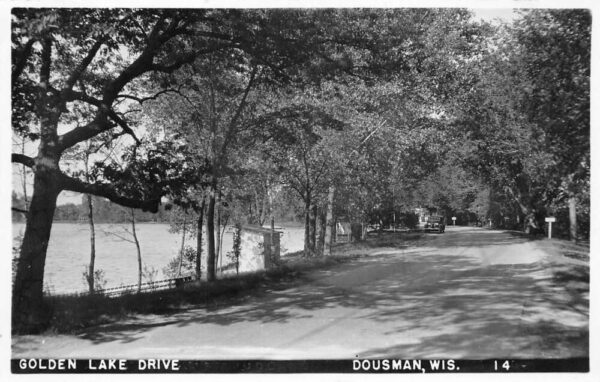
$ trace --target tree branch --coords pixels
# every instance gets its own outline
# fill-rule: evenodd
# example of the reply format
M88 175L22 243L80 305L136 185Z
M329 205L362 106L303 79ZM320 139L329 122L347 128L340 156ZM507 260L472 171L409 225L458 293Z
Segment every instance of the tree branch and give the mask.
M148 42L148 35L142 26L136 19L133 15L130 15L129 18L140 31L142 34L146 43Z
M125 130L120 132L114 133L110 138L110 139L105 140L99 145L95 147L94 147L92 143L89 148L90 153L96 154L99 153L101 149L107 146L119 137L124 135L126 134Z
M117 98L121 98L130 99L142 104L145 102L152 100L156 100L159 96L167 93L172 92L177 94L181 94L180 91L181 87L180 85L179 89L173 89L171 88L162 90L158 92L151 96L145 97L137 97L132 95L126 94L119 94Z
M11 207L12 211L19 212L24 214L28 214L28 210L21 209L16 207Z
M313 185L317 185L320 178L325 172L324 170L326 165L328 161L325 159L323 159L322 162L321 166L317 173L317 175L313 183Z
M35 163L34 159L26 155L17 153L12 153L11 160L12 163L19 163L28 167L32 169L35 164Z
M134 79L143 74L150 71L160 71L169 73L177 69L186 63L192 62L197 55L205 53L201 51L191 52L177 58L177 61L169 65L154 64L153 61L162 45L168 40L176 35L176 31L167 32L167 31L160 33L165 25L165 19L163 16L155 25L148 37L147 45L140 55L135 60L113 79L109 81L104 88L101 103L106 106L106 109L100 109L93 121L87 124L76 128L62 135L59 139L59 146L62 151L78 143L91 138L114 127L107 120L108 116L123 127L123 124L119 122L119 118L115 119L109 108L125 86ZM92 100L88 98L87 101Z
M242 98L234 116L231 120L229 126L229 132L235 127L243 109L246 103L247 97L255 80L258 68L255 66L252 71L251 76L248 83L246 87Z
M79 92L69 92L73 97L69 98L72 100L77 99L91 104L99 108L98 114L92 121L85 125L79 126L59 136L59 149L62 151L97 135L116 126L111 124L106 117L108 117L123 129L127 134L131 135L138 145L141 143L133 131L124 120L119 117L115 111L107 107L102 101Z
M135 208L139 208L145 211L149 211L155 213L158 211L158 207L160 203L160 197L149 200L140 200L126 197L119 194L112 185L103 183L87 183L77 179L73 178L61 173L60 176L60 183L63 190L89 194L106 198L113 202L125 207Z
M40 72L40 84L47 89L51 88L50 87L50 72L51 68L52 46L52 40L49 36L43 40L42 45L41 63Z
M301 198L302 200L306 202L307 198L307 195L306 190L304 190L292 181L287 183L289 187L296 191Z
M170 39L178 35L190 33L184 28L178 28L180 20L174 19L165 27L166 17L161 17L156 23L147 39L147 44L141 55L116 78L109 84L105 90L105 101L114 99L127 83L138 76L149 71L157 71L170 73L187 63L191 63L198 55L207 53L216 50L215 48L204 51L200 51L190 52L179 57L171 65L154 64L153 60L156 56L160 48Z
M238 120L246 103L247 97L251 89L257 74L258 67L256 65L252 71L249 81L246 87L242 98L235 113L230 122L227 130L223 144L220 151L219 158L219 162L221 162L225 155L228 145L234 134Z
M84 72L92 61L106 39L106 36L102 36L96 41L90 50L87 55L75 69L70 76L66 82L64 90L69 91L73 88L74 85Z
M103 233L107 236L111 235L116 237L120 239L121 240L131 243L134 243L134 241L130 239L116 233L108 231L102 230ZM126 232L129 234L130 234L127 230Z
M105 112L99 112L93 120L87 124L79 126L59 136L58 142L59 150L63 151L77 144L93 137L115 126L109 123L107 116Z
M109 117L115 122L128 134L133 137L133 138L138 146L142 143L141 142L137 137L133 131L125 121L119 117L115 111L111 109L107 112Z
M148 41L152 41L156 39L159 35L161 29L166 19L162 14L160 18L158 21L157 21L153 28L148 37Z
M13 52L13 55L18 55L19 57L16 63L13 68L12 73L12 84L14 84L23 71L28 60L31 54L33 45L37 40L30 38L20 52Z
M94 97L86 94L82 92L72 91L73 90L68 90L63 93L63 99L68 102L78 100L89 104L95 106L99 109L103 109L103 104L101 100Z
M202 37L206 37L218 40L235 42L234 41L236 40L232 35L228 34L221 33L208 31L198 31L194 34Z
M174 63L168 65L166 64L162 64L154 63L150 65L149 70L152 71L156 71L164 73L171 73L186 64L192 63L199 54L198 52L190 52L180 56L176 59Z

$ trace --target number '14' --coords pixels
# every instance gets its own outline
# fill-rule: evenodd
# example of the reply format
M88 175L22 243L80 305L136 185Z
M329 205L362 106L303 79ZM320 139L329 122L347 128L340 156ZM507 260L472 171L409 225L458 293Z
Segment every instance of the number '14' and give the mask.
M510 369L510 365L508 360L507 360L503 362L501 367L507 371ZM498 370L498 362L496 359L494 362L494 369L497 370Z

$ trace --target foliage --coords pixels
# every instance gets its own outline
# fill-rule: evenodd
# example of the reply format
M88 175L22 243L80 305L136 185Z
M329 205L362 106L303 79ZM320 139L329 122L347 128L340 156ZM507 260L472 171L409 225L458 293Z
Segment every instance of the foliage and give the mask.
M93 279L94 291L100 293L104 290L107 283L107 281L105 278L105 273L102 269L98 269L94 271ZM86 266L82 274L82 278L85 286L88 288L90 275L89 274L89 270Z
M543 142L555 161L554 166L562 176L573 173L583 176L590 169L586 167L589 156L590 111L591 22L591 13L587 10L575 9L571 10L533 10L524 15L523 19L515 25L515 34L522 47L523 63L525 69L531 78L529 86L526 90L525 105L524 110L531 121L537 124L544 131Z
M183 253L182 272L180 276L193 275L195 271L196 249L190 246L186 246ZM180 259L179 254L170 260L166 266L162 269L163 275L167 278L173 278L180 277L179 272L179 265Z
M492 189L493 204L503 205L495 214L501 220L524 221L524 216L534 216L539 226L543 225L543 218L565 203L568 197L576 193L585 193L589 185L589 41L590 37L589 12L582 10L531 10L524 13L522 18L511 28L498 29L488 40L488 53L465 67L470 76L468 92L463 93L457 104L459 111L454 127L463 140L456 148L464 167ZM577 209L585 212L586 206L580 204Z

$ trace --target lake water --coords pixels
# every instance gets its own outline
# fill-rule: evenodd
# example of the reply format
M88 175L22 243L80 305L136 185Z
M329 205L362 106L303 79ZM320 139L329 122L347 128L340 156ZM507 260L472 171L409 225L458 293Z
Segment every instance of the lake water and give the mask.
M44 282L48 291L55 294L85 291L87 287L82 275L89 263L90 244L89 237L89 226L85 224L55 223L53 226L46 260ZM124 229L130 225L108 224L96 224L96 257L95 268L103 270L107 288L137 283L137 254L135 245L105 232L113 232L127 238L132 238ZM181 234L169 233L169 224L145 224L141 223L136 225L136 229L141 248L143 264L149 268L153 268L159 271L155 279L164 279L163 269L171 259L178 255L181 244ZM281 237L282 255L292 252L302 250L304 231L303 227L285 227L278 230L283 232ZM223 238L223 255L232 249L232 233L226 233ZM24 232L24 224L12 224L13 237L17 237ZM196 239L187 237L186 244L195 248ZM206 246L206 235L203 240Z

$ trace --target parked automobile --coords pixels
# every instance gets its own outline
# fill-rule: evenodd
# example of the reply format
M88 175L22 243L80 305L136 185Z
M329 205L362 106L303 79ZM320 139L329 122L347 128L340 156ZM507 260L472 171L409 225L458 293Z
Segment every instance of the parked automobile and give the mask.
M431 215L427 217L427 221L425 222L424 227L425 232L435 231L441 233L445 232L445 217L443 216L435 215Z

